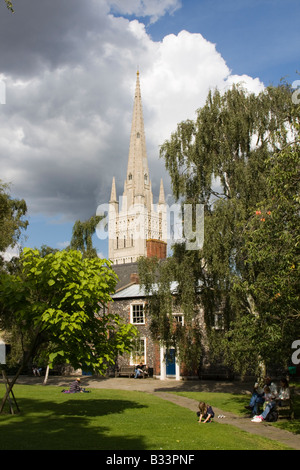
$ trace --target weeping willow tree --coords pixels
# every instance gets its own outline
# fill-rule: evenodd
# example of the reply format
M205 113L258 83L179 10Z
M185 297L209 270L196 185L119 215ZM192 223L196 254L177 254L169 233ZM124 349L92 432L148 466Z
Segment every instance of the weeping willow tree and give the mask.
M97 226L103 217L101 216L91 216L88 220L84 221L77 220L73 227L72 238L70 244L70 249L80 251L85 258L97 258L97 251L94 247L92 238L96 231Z
M256 210L247 222L244 228L245 251L248 276L241 281L236 280L235 287L238 292L244 292L253 300L257 314L251 317L244 315L242 320L247 322L247 329L252 331L251 343L258 344L257 350L261 357L275 364L280 364L286 368L291 365L292 343L300 337L300 309L299 305L300 293L299 282L300 276L300 226L299 222L300 206L300 142L298 132L293 140L279 152L274 154L269 162L269 175L266 182L267 197L259 203ZM238 342L236 338L244 328L241 323L233 330L227 334L232 347L230 353L234 355ZM299 109L295 108L295 113L299 115Z
M249 287L253 280L253 267L248 264L249 252L246 233L248 225L259 205L270 197L268 182L274 158L289 144L291 135L298 136L297 124L299 120L299 114L292 101L291 87L286 83L275 87L269 87L257 95L248 92L239 86L234 86L222 94L217 90L209 93L205 105L197 111L196 121L189 120L179 123L177 129L161 147L160 154L170 175L174 198L184 204L204 204L204 243L202 248L196 251L187 251L184 245L174 247L172 257L164 263L155 263L144 260L140 265L141 279L148 292L155 280L156 286L155 295L149 296L149 310L155 335L166 343L175 343L182 356L199 363L203 352L203 328L198 324L199 307L203 307L206 338L213 359L225 362L241 374L247 369L253 373L274 360L267 346L271 345L270 351L274 351L277 345L284 340L283 336L269 336L274 318ZM178 339L171 320L171 312L176 302L185 316L185 329L178 332ZM176 282L176 296L170 290L171 282ZM218 329L215 328L216 314L218 318Z
M177 358L185 365L187 373L195 373L198 368L199 359L203 345L201 341L202 335L199 319L199 304L197 300L198 292L197 285L198 281L195 268L198 264L195 260L196 252L189 252L193 257L186 257L181 245L177 245L174 251L174 256L162 262L154 258L139 258L139 271L140 281L143 285L147 296L147 313L151 319L150 330L153 337L165 346L166 350L175 349Z

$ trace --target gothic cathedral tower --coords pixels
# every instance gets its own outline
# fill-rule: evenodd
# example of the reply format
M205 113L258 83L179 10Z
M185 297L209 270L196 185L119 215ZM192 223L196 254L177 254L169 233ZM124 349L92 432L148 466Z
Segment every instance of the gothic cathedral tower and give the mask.
M123 196L120 201L120 207L117 199L115 178L113 178L109 208L109 259L115 264L120 264L134 262L141 256L156 256L161 259L166 257L167 236L166 207L163 184L161 179L158 204L153 206L153 197L147 159L146 144L139 76L139 71L137 73L129 151L126 180L125 179Z

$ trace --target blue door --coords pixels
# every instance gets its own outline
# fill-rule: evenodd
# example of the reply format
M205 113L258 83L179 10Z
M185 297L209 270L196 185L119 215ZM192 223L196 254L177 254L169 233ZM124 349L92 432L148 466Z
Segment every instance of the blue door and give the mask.
M175 362L175 351L174 349L170 349L168 352L168 354L166 356L166 375L176 375Z

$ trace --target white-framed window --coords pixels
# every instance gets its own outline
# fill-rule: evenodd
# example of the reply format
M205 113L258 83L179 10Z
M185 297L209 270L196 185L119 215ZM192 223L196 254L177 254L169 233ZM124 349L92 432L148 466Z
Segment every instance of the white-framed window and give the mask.
M142 338L135 339L134 341L135 345L133 350L131 351L130 360L130 364L132 365L136 365L140 363L146 364L146 338Z
M173 319L176 323L180 323L183 327L184 323L184 314L182 313L172 313Z
M224 315L220 313L216 313L214 316L214 323L213 328L217 330L220 330L224 329L223 316Z
M130 305L130 322L133 324L145 324L145 314L144 303L134 303Z

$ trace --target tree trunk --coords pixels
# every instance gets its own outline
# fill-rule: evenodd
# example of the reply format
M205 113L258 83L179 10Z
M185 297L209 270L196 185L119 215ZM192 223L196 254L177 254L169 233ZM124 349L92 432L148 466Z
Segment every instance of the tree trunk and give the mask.
M48 380L49 372L49 364L48 364L46 369L45 376L44 380L43 385L46 385Z
M3 399L0 408L0 414L2 413L6 402L11 392L14 385L17 380L23 369L25 364L23 362L12 381L7 388Z
M263 380L266 376L266 367L265 362L261 356L262 355L258 355L258 362L257 366L258 370L258 380L262 382L263 382ZM257 318L259 318L259 314L256 308L255 302L251 294L249 293L248 292L247 299L248 303L250 312Z

